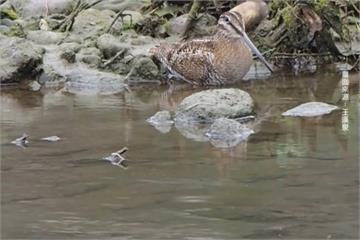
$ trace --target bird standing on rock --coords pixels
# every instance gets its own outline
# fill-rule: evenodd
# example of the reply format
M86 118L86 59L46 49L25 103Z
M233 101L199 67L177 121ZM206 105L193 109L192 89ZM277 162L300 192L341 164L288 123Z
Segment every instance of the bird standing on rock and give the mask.
M252 53L255 53L260 60L272 71L270 64L264 58L259 51L248 37L245 31L245 27L251 20L254 25L254 19L261 21L264 17L258 18L263 15L263 11L255 11L259 13L254 15L254 11L244 11L240 12L235 10L223 13L219 18L216 33L212 36L206 38L198 39L177 43L163 43L149 50L150 55L162 63L172 76L194 85L221 85L233 83L242 79L249 70L252 63ZM249 5L264 8L267 12L266 6L263 2L258 1L256 5ZM252 16L248 17L247 12L251 12Z

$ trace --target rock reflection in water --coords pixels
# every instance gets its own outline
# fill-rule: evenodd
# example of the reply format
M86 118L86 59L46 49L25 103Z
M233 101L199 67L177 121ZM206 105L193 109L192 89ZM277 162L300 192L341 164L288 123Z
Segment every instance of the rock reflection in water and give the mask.
M194 122L180 121L175 121L175 127L182 135L188 139L190 139L199 142L208 142L209 138L205 135L208 129L209 125L207 124L202 124Z

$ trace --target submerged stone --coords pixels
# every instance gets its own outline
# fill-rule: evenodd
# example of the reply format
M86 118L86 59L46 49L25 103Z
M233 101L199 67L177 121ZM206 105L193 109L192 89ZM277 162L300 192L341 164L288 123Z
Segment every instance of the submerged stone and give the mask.
M61 140L61 138L57 136L51 136L42 138L40 139L44 141L55 142Z
M24 148L28 146L26 145L30 142L27 140L29 136L25 133L20 137L18 138L11 142L11 143Z
M226 148L235 146L239 143L248 139L249 136L255 132L253 130L238 122L234 120L225 118L219 118L212 124L208 130L205 135L209 137L210 141L215 147Z
M336 106L321 102L309 102L300 105L289 110L283 113L282 112L282 116L305 117L313 117L331 113L333 111L338 109L340 109Z

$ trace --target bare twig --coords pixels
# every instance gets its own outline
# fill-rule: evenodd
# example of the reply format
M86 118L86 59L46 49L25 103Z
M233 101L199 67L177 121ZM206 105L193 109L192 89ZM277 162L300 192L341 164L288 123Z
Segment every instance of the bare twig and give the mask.
M127 51L127 49L123 49L121 50L114 56L110 59L104 63L103 67L106 67L112 63L121 56Z

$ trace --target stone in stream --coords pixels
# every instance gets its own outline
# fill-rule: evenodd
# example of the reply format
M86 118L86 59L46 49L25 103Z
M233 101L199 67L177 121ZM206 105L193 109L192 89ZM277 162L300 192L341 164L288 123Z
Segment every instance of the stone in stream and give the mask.
M309 102L300 105L289 110L283 113L282 112L282 116L303 117L314 117L323 115L328 114L335 110L340 109L336 106L321 102Z
M30 142L27 140L29 136L25 133L20 137L18 138L11 142L11 143L21 147L24 148L28 146L26 145Z
M169 111L160 111L146 120L149 124L153 126L159 131L163 133L168 133L171 129L173 122L171 118L171 115Z
M39 91L41 89L41 85L36 81L31 81L28 85L29 89L32 91Z
M41 140L51 142L55 142L61 140L61 138L57 136L51 136L47 137L41 138Z
M111 164L114 165L121 167L125 169L127 169L127 164L125 162L128 160L121 155L128 151L128 148L126 147L122 148L122 149L112 153L108 156L102 158L102 160L110 161Z
M238 122L232 119L223 118L219 118L212 124L208 130L205 135L209 138L211 143L216 147L223 148L227 148L236 146L239 143L247 140L250 135L254 133L253 130Z
M219 89L207 90L196 93L187 97L180 103L175 112L175 121L184 121L207 122L211 122L221 117L232 118L236 118L248 115L253 112L254 104L253 100L248 93L239 89L231 88L227 89Z

